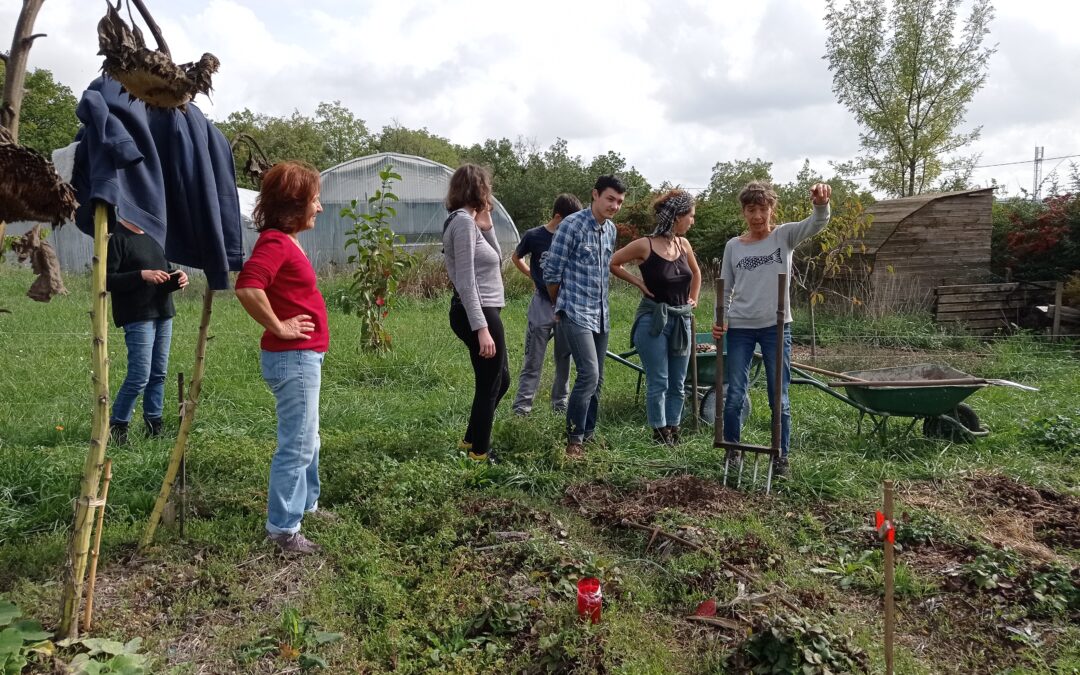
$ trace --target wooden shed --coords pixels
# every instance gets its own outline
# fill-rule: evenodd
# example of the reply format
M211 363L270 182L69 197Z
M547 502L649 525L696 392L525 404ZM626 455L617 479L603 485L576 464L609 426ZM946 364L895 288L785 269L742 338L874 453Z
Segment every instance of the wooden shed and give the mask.
M933 300L933 289L938 286L988 281L990 271L993 187L973 190L927 194L877 202L865 210L874 218L862 241L866 250L852 258L851 267L862 272L871 292L931 304Z

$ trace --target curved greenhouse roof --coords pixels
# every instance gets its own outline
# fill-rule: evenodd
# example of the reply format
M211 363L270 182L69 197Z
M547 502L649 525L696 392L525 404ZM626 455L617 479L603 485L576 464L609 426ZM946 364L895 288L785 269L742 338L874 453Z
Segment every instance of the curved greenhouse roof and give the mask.
M347 232L353 223L339 215L355 198L360 213L370 212L366 199L380 189L379 171L390 165L403 178L394 182L390 190L400 199L393 206L398 214L389 221L394 232L404 237L407 244L412 246L441 245L442 227L447 215L444 201L453 169L422 157L393 153L380 153L347 161L321 172L321 200L324 211L318 216L314 230L302 233L299 238L317 266L328 264L345 264L347 257L344 247ZM496 200L492 216L497 237L505 257L510 254L520 238L513 221L501 203Z

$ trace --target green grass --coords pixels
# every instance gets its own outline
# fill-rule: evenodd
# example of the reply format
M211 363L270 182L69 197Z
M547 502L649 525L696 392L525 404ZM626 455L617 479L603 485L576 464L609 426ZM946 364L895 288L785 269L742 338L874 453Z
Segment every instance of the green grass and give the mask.
M695 436L685 422L685 443L674 450L652 445L641 400L635 398L636 372L608 361L598 444L579 465L564 462L561 419L547 411L550 363L533 416L517 420L501 406L494 439L503 461L494 467L474 467L454 447L465 427L473 378L465 354L446 322L447 298L403 301L389 319L395 347L387 357L361 354L354 320L331 308L332 343L322 373L322 505L341 516L337 524L312 523L304 529L327 549L319 558L279 559L261 539L267 475L275 440L273 400L258 372L258 329L228 292L216 298L205 385L189 447L188 475L191 515L183 542L174 526L163 526L151 551L137 556L133 551L160 485L171 443L133 435L129 447L109 447L113 470L95 615L95 635L128 639L141 635L158 672L270 672L290 667L269 657L248 664L237 661L242 646L273 632L286 605L346 638L322 651L331 672L719 672L736 635L683 621L704 598L734 599L739 587L713 556L672 546L646 548L649 536L605 523L563 498L567 486L599 480L633 495L642 481L683 474L719 481L722 455L713 449L710 427ZM879 504L882 478L906 487L934 480L947 487L980 472L1001 473L1049 490L1075 493L1080 477L1077 450L1040 444L1035 421L1061 413L1079 424L1080 370L1075 351L1027 336L985 341L936 331L924 316L874 321L818 317L822 364L831 368L876 367L931 359L977 375L1009 378L1041 387L1037 395L1004 388L985 388L969 400L993 434L970 446L901 435L895 420L887 443L855 434L857 411L809 387L793 387L793 475L757 507L689 513L665 508L654 520L670 532L682 528L728 558L743 560L765 579L750 594L782 581L810 618L852 638L881 670L879 587L862 579L850 589L811 571L846 550L856 554L876 546L865 525ZM0 593L46 624L55 620L71 508L90 434L88 278L68 276L69 295L42 306L24 298L30 274L5 266L0 273L0 358ZM901 554L897 672L1045 672L1077 663L1078 630L1064 617L1038 619L1046 640L1040 648L1008 641L953 601L964 593L942 590L943 575L916 565ZM192 372L202 291L192 287L178 297L170 374ZM936 539L978 549L979 510L968 519L903 504ZM604 621L593 627L574 620L573 580L594 573L605 581ZM528 297L517 285L503 314L516 387ZM625 351L636 298L620 288L613 301L611 350ZM1020 602L969 593L964 596L987 616L1022 621L1026 611ZM754 410L744 441L768 444L769 412L763 387L752 390ZM109 327L110 381L114 392L124 374L123 331ZM527 531L530 540L491 547L498 531ZM946 629L979 632L976 648L960 647ZM167 390L169 432L175 432L175 384ZM708 324L712 299L703 298L699 331ZM1054 549L1054 554L1075 566L1080 552ZM929 611L921 603L940 596L945 610ZM799 314L794 329L800 344L807 325ZM327 298L338 282L324 283Z

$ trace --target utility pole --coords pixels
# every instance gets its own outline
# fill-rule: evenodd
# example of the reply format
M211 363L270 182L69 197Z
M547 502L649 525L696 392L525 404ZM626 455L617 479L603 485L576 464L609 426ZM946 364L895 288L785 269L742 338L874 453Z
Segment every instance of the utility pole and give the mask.
M1039 194L1041 190L1042 176L1042 166L1044 155L1044 146L1036 146L1034 156L1034 169L1032 195L1032 199L1036 202L1039 198Z

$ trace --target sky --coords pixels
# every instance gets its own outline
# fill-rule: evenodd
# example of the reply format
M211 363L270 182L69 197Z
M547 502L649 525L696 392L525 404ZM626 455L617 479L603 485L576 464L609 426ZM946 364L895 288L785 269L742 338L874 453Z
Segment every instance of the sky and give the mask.
M558 137L567 140L570 152L588 160L610 149L620 153L654 185L666 181L691 189L705 187L716 162L758 158L773 162L773 179L789 182L807 158L818 172L830 174L829 162L847 161L859 154L858 127L849 112L835 101L825 60L824 0L546 0L540 3L499 0L304 0L147 0L177 62L196 60L204 51L216 54L222 62L211 99L197 97L199 108L217 120L244 108L271 115L312 114L319 102L338 100L375 131L390 123L428 130L461 145L505 136L546 148ZM990 61L988 82L969 105L964 130L982 126L981 137L969 150L980 155L979 165L1021 163L976 169L974 183L987 186L995 178L1008 196L1032 187L1034 148L1044 147L1043 174L1059 168L1066 183L1070 161L1080 162L1080 148L1080 4L1061 0L997 0L988 43L998 45ZM78 96L100 69L95 30L106 4L87 0L45 0L34 29L48 36L34 42L29 68L47 68ZM0 0L0 35L11 35L22 2L17 0Z

